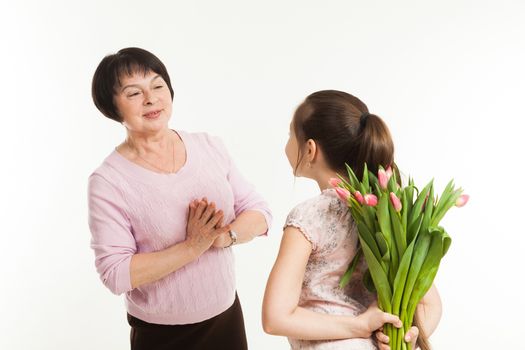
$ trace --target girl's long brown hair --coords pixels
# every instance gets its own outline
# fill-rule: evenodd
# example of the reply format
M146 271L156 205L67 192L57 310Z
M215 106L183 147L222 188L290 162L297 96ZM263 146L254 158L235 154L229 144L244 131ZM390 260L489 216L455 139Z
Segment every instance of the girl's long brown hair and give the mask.
M370 113L366 104L356 97L345 92L333 90L325 90L316 92L308 96L302 104L298 107L293 119L292 124L299 146L298 160L296 170L301 160L301 146L311 139L317 143L330 167L342 175L347 173L345 163L350 166L356 175L361 180L365 162L370 171L377 174L380 165L386 169L389 165L396 172L400 181L399 172L394 162L394 146L390 132L387 126L379 116ZM413 324L419 328L418 344L422 350L430 350L430 346L416 315Z
M370 114L366 105L356 97L344 92L332 90L317 91L310 95L306 99L298 108L293 119L292 125L299 144L303 143L310 139L314 140L323 151L324 156L332 169L346 174L345 163L349 165L358 177L362 176L365 162L371 172L377 173L379 166L386 167L393 164L394 156L394 145L389 131L385 123L376 114ZM368 114L366 118L360 118L364 113Z

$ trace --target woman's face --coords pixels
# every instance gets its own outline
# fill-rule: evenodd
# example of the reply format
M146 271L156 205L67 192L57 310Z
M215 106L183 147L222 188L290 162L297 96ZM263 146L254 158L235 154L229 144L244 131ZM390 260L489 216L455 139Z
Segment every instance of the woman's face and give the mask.
M160 75L152 71L148 71L145 75L141 73L135 73L130 76L124 76L120 78L121 86L117 88L114 98L114 102L124 126L131 131L145 133L154 133L166 128L172 112L172 98L167 84Z

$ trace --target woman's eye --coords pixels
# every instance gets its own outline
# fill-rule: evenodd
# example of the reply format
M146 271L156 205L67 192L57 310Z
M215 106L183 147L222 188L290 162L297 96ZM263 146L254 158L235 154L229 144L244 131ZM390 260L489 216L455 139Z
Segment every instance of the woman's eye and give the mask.
M128 97L132 97L136 96L140 94L139 92L135 92L130 94L129 93Z
M154 87L156 88L154 89L158 89L163 88L163 85L159 85Z

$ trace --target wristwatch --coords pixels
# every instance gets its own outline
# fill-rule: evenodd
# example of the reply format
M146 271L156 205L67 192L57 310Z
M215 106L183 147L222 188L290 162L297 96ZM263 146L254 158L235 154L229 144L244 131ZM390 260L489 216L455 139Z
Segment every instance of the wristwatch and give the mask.
M231 247L233 245L237 242L237 238L238 236L236 232L232 230L230 230L229 233L229 235L231 239L231 243L227 246L225 248Z

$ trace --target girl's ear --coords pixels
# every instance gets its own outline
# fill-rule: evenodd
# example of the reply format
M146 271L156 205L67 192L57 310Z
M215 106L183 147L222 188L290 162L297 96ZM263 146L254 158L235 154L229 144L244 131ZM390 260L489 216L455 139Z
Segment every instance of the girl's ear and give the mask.
M310 163L315 161L319 151L316 142L312 139L308 139L306 143L306 158L307 162L311 162Z

